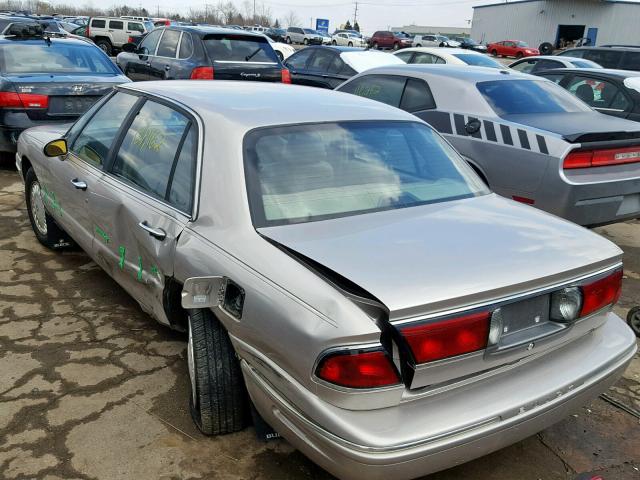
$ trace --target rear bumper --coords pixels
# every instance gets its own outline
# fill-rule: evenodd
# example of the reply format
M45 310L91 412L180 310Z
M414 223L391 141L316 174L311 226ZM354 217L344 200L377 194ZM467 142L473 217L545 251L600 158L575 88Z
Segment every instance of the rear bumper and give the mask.
M248 389L253 401L263 418L305 455L339 478L353 480L411 479L460 464L504 447L527 437L561 420L597 396L615 382L624 371L636 350L635 336L617 316L610 313L607 322L599 329L557 351L513 368L509 371L458 389L405 402L393 407L376 410L350 411L331 406L315 398L315 411L301 411L244 359L242 365ZM464 416L465 428L455 426ZM448 430L437 429L446 424L450 425ZM322 426L315 418L324 418ZM532 389L538 392L538 396L532 395Z

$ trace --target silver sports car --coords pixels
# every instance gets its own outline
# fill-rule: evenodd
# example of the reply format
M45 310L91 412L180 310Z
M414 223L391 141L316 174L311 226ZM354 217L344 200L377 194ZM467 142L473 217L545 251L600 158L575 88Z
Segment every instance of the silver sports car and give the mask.
M473 68L445 65L403 65L372 69L354 77L336 89L378 100L413 113L433 126L458 150L496 193L534 206L585 226L594 226L640 217L640 127L638 123L598 113L551 81L513 71L479 67Z
M603 238L566 221L493 194L440 134L412 115L378 102L336 92L280 85L177 81L141 83L119 87L68 130L55 126L29 129L18 140L17 166L25 180L26 202L35 234L44 245L59 248L74 240L159 322L189 332L187 355L191 386L190 405L194 420L205 434L223 434L244 428L249 398L263 419L307 456L342 479L411 479L485 454L535 433L566 416L610 386L624 370L636 350L635 336L611 308L620 295L622 250Z

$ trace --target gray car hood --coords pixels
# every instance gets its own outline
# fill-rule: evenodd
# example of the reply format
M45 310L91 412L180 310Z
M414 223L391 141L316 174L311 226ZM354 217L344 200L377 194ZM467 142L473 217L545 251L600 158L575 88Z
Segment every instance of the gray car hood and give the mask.
M329 220L258 229L260 234L320 264L361 287L386 305L393 320L465 306L547 286L598 271L618 262L623 252L613 243L583 228L541 211L490 194L475 198Z
M518 114L502 116L506 120L558 134L571 143L575 143L583 141L599 141L618 140L634 138L640 138L640 123L608 115L593 111L587 112L536 114Z

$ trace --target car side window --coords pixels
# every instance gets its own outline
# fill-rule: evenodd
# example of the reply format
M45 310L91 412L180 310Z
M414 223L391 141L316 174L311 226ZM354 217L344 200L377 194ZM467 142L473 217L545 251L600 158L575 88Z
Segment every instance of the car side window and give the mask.
M183 32L181 41L180 46L179 58L184 59L191 57L193 53L193 43L192 39L191 34L187 32Z
M549 70L559 68L563 68L564 66L561 62L555 61L557 60L542 59L536 64L534 69L532 70L536 71Z
M594 108L599 108L620 111L625 111L631 106L630 103L619 87L610 82L598 79L581 76L575 76L569 83L566 88L573 94Z
M616 68L620 61L623 52L619 51L609 50L586 50L585 54L583 58L593 61L601 65L605 68Z
M400 106L402 94L405 86L406 80L404 77L383 75L368 75L357 78L340 89L340 91L379 101L390 105L396 107Z
M159 199L166 199L172 170L178 154L178 150L190 122L186 116L167 106L148 100L142 107L131 124L119 148L111 171L115 175L139 187L144 191Z
M93 19L91 23L91 27L96 28L105 28L106 26L106 20L100 19Z
M124 22L122 21L110 20L109 23L109 28L112 29L119 30L123 30L124 28Z
M128 30L132 31L136 31L142 33L144 33L144 27L141 23L135 22L128 22Z
M400 108L411 113L424 110L435 109L436 105L431 91L427 83L423 80L408 78L406 84L401 101Z
M149 55L155 55L156 48L160 37L162 34L163 30L154 30L147 35L142 42L139 49Z
M624 56L623 61L622 67L627 70L632 70L636 71L640 70L640 52L631 52L627 51Z
M181 31L171 30L165 30L164 34L161 39L158 48L156 55L163 57L175 58L176 56L178 43L180 36Z
M327 72L331 64L335 57L333 53L327 50L321 49L317 49L307 69L308 70L314 72Z
M415 52L407 51L402 51L398 53L397 52L396 56L407 63L410 63L410 61L414 53Z
M114 140L127 116L139 98L119 91L103 105L86 124L71 146L69 150L81 159L94 166L101 167L108 156Z
M426 53L422 52L416 52L413 59L411 63L416 64L433 64L437 63L437 57L431 54Z
M182 144L178 158L173 169L173 174L168 199L169 203L184 212L190 212L192 207L196 167L197 143L197 135L195 126L191 124Z
M299 70L305 70L306 64L313 52L313 49L303 49L293 55L287 59L286 64L288 68Z
M563 74L544 74L546 75L542 75L542 77L552 81L557 84L561 84L559 83L563 80L564 76Z
M510 68L519 72L524 73L530 73L534 68L535 67L538 60L532 59L530 60L525 60L511 67Z

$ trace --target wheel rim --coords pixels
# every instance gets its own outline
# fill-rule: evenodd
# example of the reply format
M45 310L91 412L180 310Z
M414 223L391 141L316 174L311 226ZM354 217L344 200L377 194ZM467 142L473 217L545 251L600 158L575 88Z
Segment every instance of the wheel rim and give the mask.
M31 186L30 195L30 201L32 216L37 230L43 235L47 234L46 214L40 186L38 182L34 181Z
M191 325L191 321L189 319L188 326L188 341L187 356L188 370L190 379L192 394L192 402L195 408L197 405L196 382L194 353L192 331Z
M99 44L99 48L103 50L106 53L108 53L108 49L106 45L104 44Z
M629 317L628 322L636 334L640 333L640 309L632 313Z

